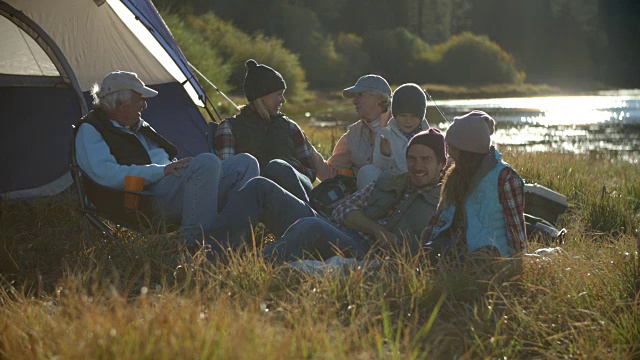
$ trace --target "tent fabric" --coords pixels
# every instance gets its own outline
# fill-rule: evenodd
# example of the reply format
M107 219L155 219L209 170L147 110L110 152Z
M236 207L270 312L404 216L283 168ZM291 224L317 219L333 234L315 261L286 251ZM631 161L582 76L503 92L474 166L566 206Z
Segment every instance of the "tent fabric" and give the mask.
M0 196L7 198L52 194L72 184L68 175L70 128L91 106L89 92L93 84L113 70L135 71L147 85L159 91L159 96L149 100L143 118L178 147L179 157L195 155L207 151L207 124L196 105L203 105L204 93L178 46L150 0L108 0L101 6L90 0L0 0L0 31L4 34L0 39L0 97L3 101L1 156L4 164L8 164L0 180Z
M76 74L82 92L90 90L92 84L114 70L134 69L141 79L149 84L158 84L174 81L170 74L140 42L136 36L123 23L120 18L108 4L98 7L93 1L83 0L48 1L44 2L33 0L7 0L6 2L35 22L46 32L59 47Z
M2 125L3 129L0 142L3 149L1 162L6 169L11 169L9 173L4 173L0 181L0 191L33 188L50 182L60 177L68 171L69 163L69 139L71 125L80 118L81 114L76 95L72 89L63 88L0 87L0 98L11 106L2 109ZM56 114L53 119L50 114Z
M26 33L5 17L0 17L0 32L3 36L2 45L7 51L0 52L0 74L32 75L49 76L57 76L59 74L55 66L41 47Z
M169 30L154 6L151 2L142 1L124 0L123 2L138 19L140 22L144 24L168 53L182 72L184 74L190 74L187 80L192 84L198 95L199 99L204 99L206 96L190 66L174 39Z

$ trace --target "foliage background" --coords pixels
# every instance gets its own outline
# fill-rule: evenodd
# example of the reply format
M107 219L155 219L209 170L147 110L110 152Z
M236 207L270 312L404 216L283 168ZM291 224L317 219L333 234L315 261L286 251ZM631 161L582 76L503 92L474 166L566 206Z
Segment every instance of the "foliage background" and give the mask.
M221 83L240 94L243 59L254 57L284 73L293 68L293 75L284 77L293 84L292 92L296 97L299 89L337 89L350 84L360 75L372 72L379 73L396 85L405 81L453 84L522 83L545 84L571 89L614 87L636 87L640 85L640 69L634 64L640 53L637 39L640 35L640 3L633 0L608 1L604 0L335 0L276 0L267 2L255 0L219 1L212 0L155 0L163 15L176 14L193 17L184 23L184 30L201 38L190 43L178 40L182 47L197 47L192 52L215 52L232 68Z

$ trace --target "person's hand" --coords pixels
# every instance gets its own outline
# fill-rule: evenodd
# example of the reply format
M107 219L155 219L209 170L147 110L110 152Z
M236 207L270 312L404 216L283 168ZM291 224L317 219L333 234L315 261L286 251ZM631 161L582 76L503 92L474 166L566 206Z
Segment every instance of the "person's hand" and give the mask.
M386 230L383 230L376 232L375 239L378 246L383 249L389 249L394 245L398 243L398 240L396 236L392 233Z
M380 151L382 155L386 157L390 157L391 155L391 147L389 142L384 135L380 135Z
M170 164L165 165L164 170L164 174L165 176L171 174L175 175L175 176L179 177L181 176L177 170L181 168L185 168L189 165L185 164L190 161L192 159L191 157L187 157L170 163Z

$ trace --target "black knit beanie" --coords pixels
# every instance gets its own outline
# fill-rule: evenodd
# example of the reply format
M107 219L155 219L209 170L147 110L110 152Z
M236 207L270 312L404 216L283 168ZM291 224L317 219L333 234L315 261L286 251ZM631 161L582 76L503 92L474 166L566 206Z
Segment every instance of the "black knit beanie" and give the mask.
M426 97L424 92L418 85L411 83L407 83L397 88L393 94L392 99L392 115L396 117L402 114L409 113L416 114L420 119L424 119L425 117L427 103L426 102Z
M410 147L415 144L420 144L425 145L431 148L434 152L438 160L442 162L442 163L446 163L447 154L444 135L438 129L434 128L429 128L429 129L418 133L411 138L408 143L407 150L407 154Z
M278 90L282 90L286 89L286 83L280 74L269 66L262 64L258 64L254 59L248 59L245 64L247 70L244 81L243 88L246 98L250 102Z

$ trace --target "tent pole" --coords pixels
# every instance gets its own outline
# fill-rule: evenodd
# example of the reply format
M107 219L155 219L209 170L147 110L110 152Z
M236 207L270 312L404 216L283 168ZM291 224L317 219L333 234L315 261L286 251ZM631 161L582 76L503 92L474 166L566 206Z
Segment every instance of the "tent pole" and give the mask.
M217 88L218 87L214 84L207 78L194 66L189 62L188 64L196 71L198 75L199 75L210 84L213 88L236 108L236 110L240 110L239 106L233 102L230 98Z

